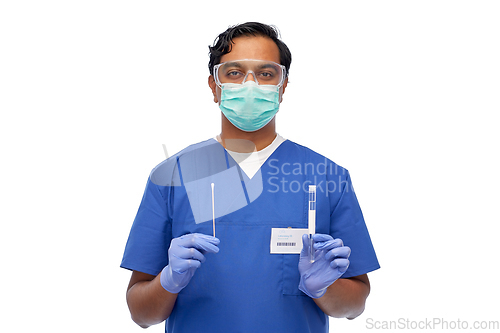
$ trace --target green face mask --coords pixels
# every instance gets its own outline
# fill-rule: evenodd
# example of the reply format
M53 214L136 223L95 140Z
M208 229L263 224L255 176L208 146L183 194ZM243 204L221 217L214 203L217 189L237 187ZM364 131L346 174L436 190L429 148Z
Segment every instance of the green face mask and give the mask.
M236 84L228 83L222 84L221 91L221 101L219 106L224 115L231 123L242 131L251 132L259 130L271 121L279 109L279 87L271 85L259 85L253 81L247 81L242 84Z

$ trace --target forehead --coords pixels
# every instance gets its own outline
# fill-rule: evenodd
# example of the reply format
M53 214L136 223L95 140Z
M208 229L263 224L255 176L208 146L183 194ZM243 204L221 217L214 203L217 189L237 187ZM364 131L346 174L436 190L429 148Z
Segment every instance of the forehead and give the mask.
M273 61L279 64L280 60L279 50L275 42L271 38L260 36L244 36L233 39L231 51L221 57L221 63L234 60L245 59L253 59Z

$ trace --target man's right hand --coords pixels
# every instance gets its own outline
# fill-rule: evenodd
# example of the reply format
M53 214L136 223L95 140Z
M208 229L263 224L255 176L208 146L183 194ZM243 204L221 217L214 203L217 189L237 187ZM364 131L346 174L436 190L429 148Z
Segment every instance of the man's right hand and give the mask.
M204 254L209 253L216 253L220 250L217 246L220 242L219 238L199 233L188 234L172 239L170 247L168 251L169 264L161 271L160 281L163 288L171 293L177 294L188 284L197 268L206 260Z

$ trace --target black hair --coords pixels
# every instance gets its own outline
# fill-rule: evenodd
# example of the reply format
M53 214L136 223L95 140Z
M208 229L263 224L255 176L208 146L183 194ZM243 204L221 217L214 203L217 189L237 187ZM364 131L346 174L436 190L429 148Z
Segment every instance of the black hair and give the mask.
M285 43L280 40L279 32L276 27L256 22L249 22L233 26L232 26L218 36L214 41L214 45L209 47L210 52L209 53L210 59L208 67L209 67L210 74L213 74L213 69L215 65L219 64L222 56L230 52L233 44L233 39L242 36L260 36L267 37L273 40L278 47L280 56L280 64L286 67L286 76L288 76L290 66L292 58L291 53Z

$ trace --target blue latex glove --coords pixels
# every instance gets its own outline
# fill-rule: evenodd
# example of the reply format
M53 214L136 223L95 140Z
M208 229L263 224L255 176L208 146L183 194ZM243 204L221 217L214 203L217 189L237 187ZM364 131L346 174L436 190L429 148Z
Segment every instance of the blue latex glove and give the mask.
M309 257L309 236L305 233L302 237L303 247L301 251L298 268L299 268L300 278L299 289L307 295L313 298L320 298L326 293L326 289L345 273L349 265L348 257L351 251L349 247L343 245L342 239L333 239L330 235L322 234L313 234L315 254L315 261L311 263Z
M180 292L189 282L197 269L206 259L204 254L209 253L216 253L220 250L217 246L221 241L216 238L208 235L197 233L188 234L172 239L168 252L169 264L161 271L160 281L163 288L168 291L175 294Z

